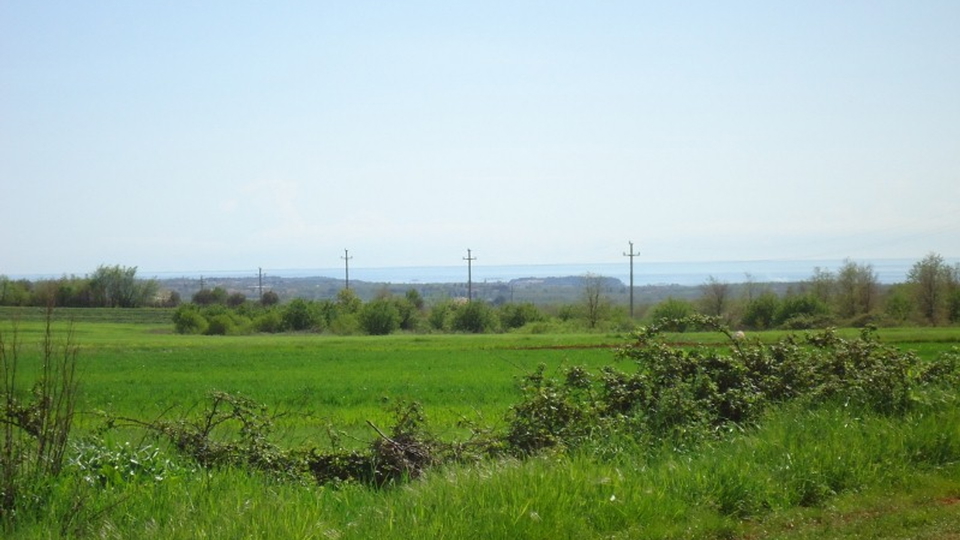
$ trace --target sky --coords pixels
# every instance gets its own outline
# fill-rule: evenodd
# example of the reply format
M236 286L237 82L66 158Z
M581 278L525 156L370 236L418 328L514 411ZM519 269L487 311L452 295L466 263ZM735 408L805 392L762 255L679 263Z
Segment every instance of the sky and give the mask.
M960 3L955 1L661 2L627 1L192 2L168 1L0 2L0 274L79 274L116 264L154 271L332 268L349 249L352 267L460 266L469 248L478 265L620 262L632 241L639 261L703 261L922 258L929 253L960 257Z

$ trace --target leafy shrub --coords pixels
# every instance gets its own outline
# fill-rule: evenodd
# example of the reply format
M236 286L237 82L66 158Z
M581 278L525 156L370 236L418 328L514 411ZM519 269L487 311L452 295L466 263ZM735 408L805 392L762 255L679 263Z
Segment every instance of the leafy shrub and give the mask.
M669 331L673 331L682 332L688 329L687 318L695 313L695 309L692 303L683 299L669 298L653 307L650 313L650 319L653 323Z
M785 298L779 302L774 317L774 324L789 329L806 329L825 326L826 319L830 308L824 303L812 295L794 295Z
M430 311L428 318L428 322L431 328L438 330L445 330L450 328L450 322L455 311L456 307L453 302L449 300L445 300L434 305Z
M302 299L298 298L293 300L284 307L282 317L284 326L290 330L299 331L307 330L317 326L318 320L313 313L308 303Z
M748 302L745 308L742 318L743 325L747 328L758 330L769 329L774 327L776 323L776 317L779 307L779 299L773 292L765 292L756 298Z
M508 415L508 428L505 438L507 444L515 453L524 454L533 453L543 449L560 445L574 444L590 431L590 427L597 419L596 411L589 405L592 401L585 394L589 389L589 376L580 368L572 368L567 374L566 385L544 376L545 365L540 365L535 372L524 377L521 381L522 402L510 408Z
M489 305L484 302L478 301L470 301L463 305L457 307L452 317L451 326L452 330L459 332L481 333L488 332L497 331L499 322L495 312Z
M183 304L174 312L173 319L176 332L182 334L205 334L209 325L206 319L195 305L191 304Z
M284 323L283 318L279 310L274 309L270 309L263 312L254 319L252 324L254 329L259 332L272 333L282 332L284 329Z
M772 405L800 399L816 404L838 400L882 414L901 414L910 407L912 391L925 380L951 381L960 371L960 354L946 355L933 366L920 371L918 356L880 343L872 329L865 329L857 340L842 339L831 329L802 338L792 334L771 345L745 341L732 333L714 317L692 316L684 325L712 328L728 337L729 345L726 349L714 346L676 347L662 340L663 326L643 327L634 334L635 341L617 351L619 359L632 361L636 369L631 374L607 366L597 379L589 376L581 367L567 370L562 381L545 378L541 369L521 381L523 400L509 410L506 442L515 453L529 453L553 446L575 446L597 433L625 432L640 438L684 440L704 438L729 425L748 425L756 421ZM675 321L665 321L671 328Z
M499 317L502 327L506 330L520 328L531 323L544 321L545 317L541 311L532 303L527 302L518 304L512 303L503 304L499 309Z
M401 315L394 302L388 299L379 299L368 303L363 306L359 314L359 324L367 334L374 335L386 335L395 331L400 327L401 319Z
M69 467L88 483L97 486L117 485L133 482L161 482L172 476L184 474L189 471L164 456L158 447L151 445L135 447L128 442L118 446L109 446L96 439L86 439L75 444L75 453L69 463Z
M330 331L338 335L355 335L361 333L361 326L357 315L352 313L343 313L335 316L330 323Z

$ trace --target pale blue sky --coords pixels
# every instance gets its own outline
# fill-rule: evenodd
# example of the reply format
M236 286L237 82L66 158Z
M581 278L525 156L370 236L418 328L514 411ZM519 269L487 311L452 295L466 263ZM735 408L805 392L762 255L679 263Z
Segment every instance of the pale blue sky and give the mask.
M458 265L471 247L479 265L618 262L631 239L645 261L921 258L929 252L960 257L960 2L775 2L65 2L0 0L0 231L0 274L89 273L100 264L120 264L153 271L336 268L346 247L357 267Z

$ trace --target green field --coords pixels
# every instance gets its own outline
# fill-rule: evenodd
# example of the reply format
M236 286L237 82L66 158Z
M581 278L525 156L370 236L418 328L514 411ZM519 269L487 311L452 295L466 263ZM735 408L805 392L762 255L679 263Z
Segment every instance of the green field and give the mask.
M242 470L196 471L183 464L161 482L130 482L91 492L82 508L70 510L71 486L50 512L7 532L10 538L57 538L62 534L112 538L630 538L814 538L941 538L960 527L960 505L951 504L960 496L960 408L952 400L897 419L859 417L849 410L775 412L761 429L708 445L695 455L624 445L620 452L599 459L587 454L552 454L524 461L498 460L478 466L447 466L403 487L379 490L356 486L333 488L288 483ZM277 419L277 438L286 445L327 445L331 429L342 434L344 443L363 447L377 436L368 425L390 426L392 403L415 400L423 404L430 430L445 440L459 440L469 435L461 420L497 428L509 407L521 398L517 379L545 363L548 374L558 374L563 366L582 365L592 370L615 362L612 348L627 343L627 335L397 335L382 337L339 337L305 334L218 337L173 335L170 324L156 314L131 313L113 323L108 313L87 317L67 312L52 325L58 341L70 333L80 348L81 390L75 436L91 432L103 420L99 413L150 420L162 414L173 419L196 410L213 390L242 394L283 415ZM959 329L882 329L879 337L930 358L958 343ZM35 317L22 317L17 327L25 367L38 356L44 324ZM129 428L111 433L111 445L148 443L145 434ZM668 338L681 343L721 343L715 334L675 334ZM914 465L909 457L921 453L942 456ZM748 337L772 342L782 332ZM9 337L12 317L0 329ZM807 493L811 500L797 501L797 493ZM816 491L825 484L836 493Z

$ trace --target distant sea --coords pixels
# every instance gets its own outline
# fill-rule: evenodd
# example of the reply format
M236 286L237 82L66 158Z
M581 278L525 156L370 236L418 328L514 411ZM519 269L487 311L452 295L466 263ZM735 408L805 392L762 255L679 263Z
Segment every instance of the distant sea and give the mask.
M844 260L785 260L698 262L649 262L634 260L634 286L653 285L700 285L712 277L722 282L733 283L752 282L796 282L810 279L816 269L835 272L844 264ZM507 282L517 279L579 276L590 274L619 279L626 285L630 282L630 263L626 259L621 263L514 265L485 265L474 263L472 267L472 279L474 283L493 282ZM466 283L469 269L465 265L459 266L389 267L381 268L350 268L350 280L385 283ZM859 264L870 264L882 284L904 283L910 268L918 261L913 259L884 259L871 261L853 261ZM308 269L263 269L265 275L284 278L327 277L339 279L344 278L344 268ZM257 276L257 269L248 272L238 271L182 272L139 272L140 277L163 279L183 277L234 277ZM952 266L960 260L944 259Z

